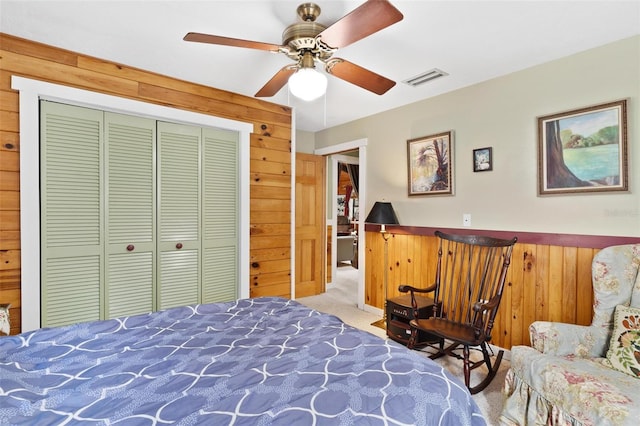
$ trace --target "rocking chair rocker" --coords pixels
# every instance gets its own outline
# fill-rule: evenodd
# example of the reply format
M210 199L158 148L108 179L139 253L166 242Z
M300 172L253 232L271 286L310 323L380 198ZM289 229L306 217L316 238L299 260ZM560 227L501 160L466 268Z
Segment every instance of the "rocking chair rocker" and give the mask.
M439 242L438 258L435 283L425 289L404 285L399 286L399 292L410 292L414 318L410 323L411 331L408 347L412 349L429 345L437 351L429 357L435 359L447 355L463 360L464 377L465 383L471 394L478 393L491 383L499 367L504 353L501 349L492 363L488 345L494 321L500 302L513 247L518 237L507 240L481 236L465 235L452 235L436 231ZM415 294L434 292L433 316L420 319ZM484 364L489 372L476 386L470 386L470 372ZM470 348L482 352L482 359L477 361L470 360ZM434 336L427 342L418 341L418 331ZM462 355L453 351L462 349Z

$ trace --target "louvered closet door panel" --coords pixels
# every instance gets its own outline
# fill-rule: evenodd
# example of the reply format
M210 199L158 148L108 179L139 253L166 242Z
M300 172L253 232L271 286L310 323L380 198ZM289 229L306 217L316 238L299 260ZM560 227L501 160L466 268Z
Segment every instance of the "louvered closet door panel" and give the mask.
M199 302L199 250L182 250L180 251L165 251L160 254L161 273L162 279L160 291L161 296L159 309L163 309L197 303Z
M208 303L235 300L238 296L238 267L239 227L238 216L239 204L238 189L239 173L238 167L239 145L239 137L237 132L205 128L203 132L203 269L203 303Z
M91 256L77 254L77 256L50 257L45 260L43 269L46 270L46 279L43 273L43 289L47 288L41 295L43 308L42 315L42 327L48 327L61 326L81 322L100 319L100 284L101 256L97 255Z
M108 260L108 274L110 279L108 283L108 308L107 317L112 318L154 311L153 296L154 292L153 279L154 251L120 254L110 254Z
M154 153L156 136L156 120L110 113L105 113L106 181L106 230L107 250L105 288L106 317L110 318L127 315L149 312L155 309L154 299L155 229L156 174Z
M158 247L159 257L158 294L159 308L164 309L170 307L199 302L200 286L200 156L201 128L162 122L158 122L159 199L158 210L158 232L159 238Z
M101 164L102 128L103 112L43 101L41 105L40 127L41 137L41 171L41 326L57 326L83 321L100 319L100 281L103 265L102 243L103 223L101 216L102 196L101 190L102 170Z

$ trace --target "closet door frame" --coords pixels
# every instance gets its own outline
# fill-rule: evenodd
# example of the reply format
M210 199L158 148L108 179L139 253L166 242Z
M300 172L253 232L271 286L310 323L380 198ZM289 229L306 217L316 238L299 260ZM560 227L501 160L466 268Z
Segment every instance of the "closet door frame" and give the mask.
M239 265L238 269L239 297L244 298L249 297L249 147L250 135L253 130L253 124L143 102L40 81L12 75L12 89L19 90L21 150L20 160L21 180L20 184L21 218L21 274L22 332L40 328L40 240L39 225L40 221L39 178L39 100L47 100L112 112L135 115L190 125L228 129L239 133L240 149L239 161L240 239Z

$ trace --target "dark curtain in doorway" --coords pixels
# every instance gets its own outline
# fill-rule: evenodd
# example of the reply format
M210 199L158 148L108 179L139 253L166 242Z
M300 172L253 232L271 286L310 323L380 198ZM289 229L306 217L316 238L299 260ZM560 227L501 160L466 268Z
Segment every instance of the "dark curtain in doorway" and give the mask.
M355 197L358 197L359 191L359 165L355 164L346 164L347 171L349 175L352 186L355 193Z

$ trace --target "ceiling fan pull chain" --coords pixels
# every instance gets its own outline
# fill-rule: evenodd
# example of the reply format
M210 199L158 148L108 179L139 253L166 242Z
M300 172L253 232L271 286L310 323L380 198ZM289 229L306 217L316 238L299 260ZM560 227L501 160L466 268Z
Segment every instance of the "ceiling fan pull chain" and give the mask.
M326 129L327 123L327 94L325 91L324 98L324 126Z

